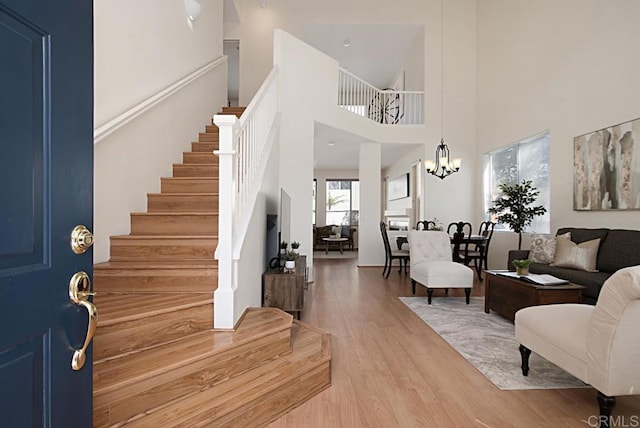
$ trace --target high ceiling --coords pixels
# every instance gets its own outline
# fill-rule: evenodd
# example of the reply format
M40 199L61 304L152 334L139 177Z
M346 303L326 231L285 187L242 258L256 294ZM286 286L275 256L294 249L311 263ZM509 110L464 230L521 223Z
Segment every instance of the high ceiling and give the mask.
M342 67L380 89L385 89L403 67L407 60L408 50L416 43L423 43L423 25L413 24L306 24L304 32L304 41L338 61Z
M386 88L406 63L409 48L416 43L423 43L423 26L408 24L309 24L305 26L304 37L305 42L335 59L342 67L371 84L382 89ZM320 124L316 124L314 147L315 169L338 170L349 170L358 169L360 144L368 141L362 137ZM388 167L417 146L412 144L382 144L382 168Z
M338 61L340 66L373 85L382 89L387 88L408 61L407 55L411 47L415 47L416 43L423 44L424 32L423 24L347 24L313 23L304 25L304 41ZM370 141L359 136L321 124L316 124L314 143L314 168L325 170L357 170L359 165L360 144ZM416 144L382 144L382 168L386 168L414 149ZM232 0L224 0L224 23L236 23L240 21ZM416 51L423 52L423 48Z

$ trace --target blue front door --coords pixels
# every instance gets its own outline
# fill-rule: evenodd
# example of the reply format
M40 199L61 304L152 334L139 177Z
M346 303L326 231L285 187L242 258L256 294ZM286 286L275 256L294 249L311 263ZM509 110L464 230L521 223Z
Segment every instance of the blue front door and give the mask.
M92 228L93 124L93 1L0 0L0 427L90 427L92 414L92 363L90 346L84 366L76 354L76 369L72 368L72 357L84 346L88 331L90 303L75 304L69 297L70 280L79 271L92 275L92 250L77 255L71 248L71 232L77 224ZM89 281L80 282L79 300L86 299L81 291L88 291Z

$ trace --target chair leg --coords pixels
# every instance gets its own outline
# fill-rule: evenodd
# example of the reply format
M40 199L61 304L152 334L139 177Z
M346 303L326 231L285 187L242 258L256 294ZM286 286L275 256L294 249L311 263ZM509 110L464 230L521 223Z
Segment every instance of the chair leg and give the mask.
M476 272L478 276L479 281L481 281L483 280L482 275L482 260L480 259L474 259L474 264Z
M427 288L428 304L431 304L433 292L433 288Z
M529 359L531 352L532 351L523 345L519 345L519 349L521 356L521 367L523 375L524 376L528 376L529 366Z
M388 278L391 270L392 268L393 259L392 257L389 261L389 265L386 272L385 278Z
M413 279L411 279L412 288L412 292L415 296L416 288L416 281Z
M465 288L466 304L468 305L470 302L470 298L471 288Z
M615 406L616 402L616 398L614 397L608 396L598 391L597 395L597 399L599 406L600 413L599 418L599 428L609 428L610 426L611 415L612 411Z

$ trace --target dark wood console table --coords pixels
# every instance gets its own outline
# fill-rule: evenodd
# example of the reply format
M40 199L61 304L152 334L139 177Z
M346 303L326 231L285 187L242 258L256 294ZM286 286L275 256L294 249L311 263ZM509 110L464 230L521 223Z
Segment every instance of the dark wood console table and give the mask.
M558 285L543 286L530 283L514 278L504 276L485 270L486 275L485 290L485 312L492 310L514 322L516 312L525 307L548 304L567 303L582 303L582 290L586 287L570 283Z
M263 307L276 307L288 312L293 312L300 320L300 314L304 307L304 297L307 281L306 256L302 255L296 259L295 267L295 271L291 273L285 273L280 270L268 270L263 274L262 289Z

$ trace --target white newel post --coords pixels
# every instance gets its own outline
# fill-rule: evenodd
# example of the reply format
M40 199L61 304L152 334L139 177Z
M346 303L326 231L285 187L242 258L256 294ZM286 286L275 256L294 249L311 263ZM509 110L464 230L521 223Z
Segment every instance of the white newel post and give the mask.
M237 184L234 179L235 138L238 119L232 115L214 115L214 122L219 128L219 150L213 151L219 158L219 210L218 243L215 255L218 261L218 286L214 293L214 317L213 324L215 329L230 329L234 327L235 319L235 293L237 285L235 281L233 269L233 220L235 204L236 188Z

